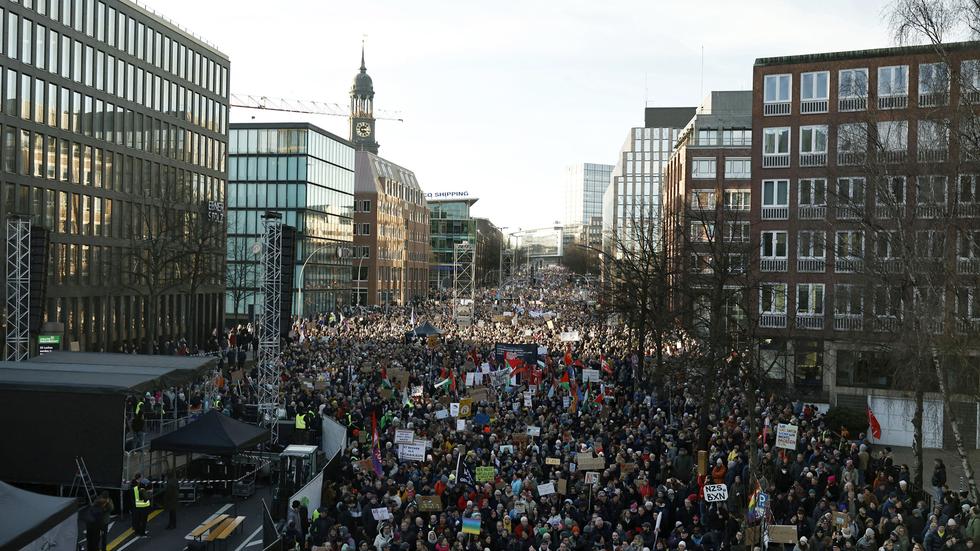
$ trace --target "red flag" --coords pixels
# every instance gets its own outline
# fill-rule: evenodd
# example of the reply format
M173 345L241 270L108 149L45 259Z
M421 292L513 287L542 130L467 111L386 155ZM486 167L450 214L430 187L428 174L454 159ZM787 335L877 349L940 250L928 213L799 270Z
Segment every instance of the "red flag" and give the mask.
M875 416L872 410L869 405L867 408L867 414L870 428L872 436L876 439L881 439L881 426L879 422Z
M573 362L571 350L570 346L566 351L564 358L564 364L567 366L571 366Z
M600 355L600 359L601 367L602 371L606 373L611 375L614 373L608 362L605 358L604 355Z

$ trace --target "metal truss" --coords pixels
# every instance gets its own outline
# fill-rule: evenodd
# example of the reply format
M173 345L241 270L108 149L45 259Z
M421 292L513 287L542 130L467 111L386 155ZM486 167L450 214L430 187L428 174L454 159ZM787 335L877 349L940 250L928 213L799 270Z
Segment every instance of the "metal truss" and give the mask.
M259 424L270 428L272 444L278 443L278 418L277 413L280 403L280 361L282 282L282 230L281 215L277 213L265 213L265 227L262 288L264 299L264 308L259 329L257 397Z
M30 301L30 245L31 223L29 218L12 216L7 219L6 230L6 334L4 359L8 361L26 361L29 357L30 346L29 323Z
M469 325L472 320L475 297L475 250L473 245L467 241L454 244L453 295L454 318L459 325Z

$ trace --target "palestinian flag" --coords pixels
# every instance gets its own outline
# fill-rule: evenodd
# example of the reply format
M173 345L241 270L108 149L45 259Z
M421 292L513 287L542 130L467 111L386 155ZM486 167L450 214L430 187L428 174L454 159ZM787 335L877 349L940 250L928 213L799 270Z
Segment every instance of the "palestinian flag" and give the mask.
M380 443L377 424L376 413L372 411L372 444L371 459L374 471L378 477L382 477L384 473L381 458Z

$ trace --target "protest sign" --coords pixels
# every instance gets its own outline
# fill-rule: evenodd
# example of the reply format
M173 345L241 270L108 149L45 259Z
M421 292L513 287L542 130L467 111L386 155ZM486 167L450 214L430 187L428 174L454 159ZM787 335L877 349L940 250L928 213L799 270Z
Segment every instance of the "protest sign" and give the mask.
M513 454L513 445L501 445L499 449L501 454L507 453L509 454Z
M469 395L471 400L475 403L484 402L489 400L489 392L487 388L483 387L479 387L470 390Z
M600 382L600 374L599 370L595 369L583 369L583 382Z
M398 450L398 456L400 460L417 461L424 461L425 457L425 447L424 443L420 444L413 443L411 444L400 444Z
M391 514L387 507L383 507L381 508L372 508L371 510L374 520L379 521L387 520L391 519Z
M416 497L418 508L420 512L441 512L443 508L441 498L439 495L432 495L430 496L418 496Z
M394 444L412 444L415 439L414 430L397 429L395 433L394 440Z
M587 453L578 453L576 456L576 462L578 470L592 471L593 470L601 470L605 469L605 459L601 457L592 457L591 453L585 452Z
M586 484L594 484L598 483L599 479L599 473L594 471L589 471L591 472L586 472L585 476L585 480Z
M708 484L704 486L704 493L705 501L710 503L727 501L728 497L728 490L726 484Z
M465 385L469 387L474 385L475 375L474 373L470 372L465 374Z
M797 529L797 525L769 525L768 528L769 543L779 543L794 544L798 542Z
M580 340L579 332L577 331L560 332L560 340L563 342L574 342Z
M441 409L435 412L436 419L445 419L449 417L449 411L445 409Z
M456 402L452 402L454 403L451 403L449 409L449 413L451 417L458 417L459 415L460 404Z
M562 400L563 406L566 409L570 407L570 397L568 396L564 396Z
M493 480L496 474L496 469L492 466L482 466L476 468L475 478L477 482L487 482Z
M460 400L459 404L459 408L458 417L463 418L467 418L471 416L473 411L472 406L473 402L472 398L465 398Z
M544 497L556 493L555 484L553 483L548 483L546 484L540 484L537 486L537 490L540 497Z
M416 385L412 387L411 395L414 397L415 396L421 396L425 393L424 392L423 386L420 385Z
M781 423L777 425L777 430L776 447L792 450L796 450L797 440L798 426L789 424Z
M556 457L547 457L545 461L545 465L550 465L557 466L561 464L560 459Z
M466 421L463 419L458 419L457 422L456 428L457 432L461 432L466 431Z
M528 426L527 428L527 432L528 436L538 437L540 434L541 429L537 426Z
M479 535L481 531L481 520L478 518L464 517L462 521L462 533L467 534Z
M522 446L526 444L528 440L528 435L525 433L514 433L513 436L513 440L516 445Z
M387 370L388 378L400 388L407 388L409 381L409 372L403 368L392 368Z
M558 479L556 483L556 490L558 494L567 495L567 479Z
M533 401L533 396L531 392L527 391L528 392L524 392L524 406L527 407L532 407Z

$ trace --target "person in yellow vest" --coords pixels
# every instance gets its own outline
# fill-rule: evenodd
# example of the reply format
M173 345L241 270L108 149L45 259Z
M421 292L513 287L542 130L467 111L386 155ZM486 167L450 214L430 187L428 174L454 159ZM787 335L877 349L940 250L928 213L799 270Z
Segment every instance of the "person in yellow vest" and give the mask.
M306 432L307 427L306 420L306 412L301 404L296 410L296 414L294 420L294 430L293 443L296 444L305 443L307 437Z
M148 535L146 528L149 511L151 504L151 494L146 482L142 481L139 485L133 487L135 508L134 512L133 529L137 536L144 537Z

